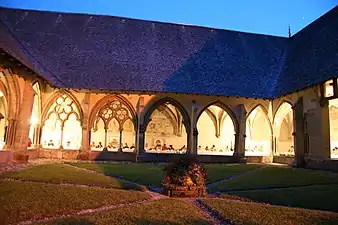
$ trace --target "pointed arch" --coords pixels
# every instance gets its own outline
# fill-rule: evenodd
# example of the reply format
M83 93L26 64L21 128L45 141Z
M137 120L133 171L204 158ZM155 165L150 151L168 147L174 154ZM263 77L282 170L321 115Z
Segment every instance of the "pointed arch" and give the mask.
M174 99L167 97L160 99L155 99L146 105L146 109L143 115L143 125L145 129L145 151L149 153L181 153L187 151L188 139L188 135L190 131L190 119L188 114L183 105ZM180 115L180 116L174 118L182 118L182 122L184 126L182 126L182 133L175 133L173 125L159 109L164 106L166 106L173 111L173 107L177 109Z
M234 125L235 133L238 133L238 121L233 111L229 106L225 104L220 101L214 101L210 103L206 105L206 106L199 110L198 114L196 118L196 122L197 122L202 113L211 106L217 106L224 110L230 117Z
M63 95L67 95L75 104L76 105L78 110L79 110L79 114L78 116L82 124L83 114L83 110L80 103L77 99L71 92L64 90L59 90L52 95L47 102L47 103L42 109L42 116L41 114L42 119L42 123L45 121L47 116L48 116L48 112L57 99L58 98Z
M276 145L275 153L277 154L290 155L294 155L294 139L292 134L294 129L293 124L293 111L292 106L289 102L283 101L279 106L275 113L273 122L275 141L276 142L275 147Z
M75 97L70 93L66 91L62 90L57 92L53 94L49 101L44 108L42 116L43 117L42 122L41 143L44 148L50 148L55 149L59 148L74 149L80 149L82 140L82 126L83 112L81 106Z
M248 155L267 155L271 154L272 146L272 142L271 138L273 134L272 126L266 110L261 104L257 104L248 114L246 120L246 139L245 146L246 151L245 154ZM262 124L257 124L259 118ZM264 129L264 122L266 126L268 126ZM268 133L264 132L267 128Z
M206 155L233 155L234 151L235 139L235 135L238 129L238 125L237 120L232 110L226 105L221 102L217 101L211 103L207 105L199 111L196 124L198 131L198 149L196 153ZM216 132L214 133L210 130L212 129ZM211 112L212 118L210 115Z
M174 99L169 97L165 97L155 101L148 103L146 107L148 109L144 112L143 119L143 123L144 127L148 127L147 126L151 120L151 116L156 109L162 105L164 105L168 103L176 107L182 116L184 125L187 133L190 132L190 118L188 113L182 104L178 102L178 101Z
M131 115L131 119L135 127L137 126L137 118L135 109L129 101L124 97L120 95L109 95L102 98L95 104L90 113L89 118L89 129L92 129L94 125L94 123L100 110L112 101L117 100L123 103L123 104L128 110Z

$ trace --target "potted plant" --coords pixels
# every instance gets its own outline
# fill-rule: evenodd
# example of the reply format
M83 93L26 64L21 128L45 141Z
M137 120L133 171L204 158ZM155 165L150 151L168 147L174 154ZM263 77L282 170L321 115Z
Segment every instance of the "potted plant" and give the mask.
M204 165L199 162L195 156L189 155L184 155L176 158L165 167L165 177L163 181L162 180L163 193L171 197L200 197L206 195L206 187L205 182L207 175Z

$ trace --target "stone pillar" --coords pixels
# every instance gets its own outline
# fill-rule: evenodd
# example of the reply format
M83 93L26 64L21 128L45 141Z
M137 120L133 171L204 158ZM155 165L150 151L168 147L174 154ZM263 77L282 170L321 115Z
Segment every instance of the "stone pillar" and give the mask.
M293 108L294 131L293 135L294 137L295 160L295 163L294 163L296 167L303 167L305 166L304 153L304 122L303 100L301 97L297 102L292 108Z
M145 152L145 134L146 128L144 124L140 124L139 129L138 145L138 152L141 153Z
M83 101L82 102L83 113L82 124L81 122L82 128L82 137L81 150L84 152L88 152L90 149L90 136L89 117L89 93L86 93Z
M123 144L123 129L120 129L119 144L118 152L122 152Z
M309 138L309 158L316 160L326 160L330 158L330 129L329 112L328 101L327 100L320 102L316 101L314 104L315 107L307 110L307 131Z
M30 82L26 81L24 83L22 100L19 108L19 112L16 125L16 129L14 137L14 146L13 151L14 149L13 159L16 161L20 162L27 161L28 159L28 154L27 149L29 134L30 121L30 117L32 112L34 97L34 91Z
M246 128L246 115L247 113L245 108L243 104L241 104L237 106L236 115L237 113L238 125L238 130L236 134L235 135L235 149L234 156L240 159L245 157L245 148Z
M198 136L197 127L197 123L196 119L198 107L196 101L194 100L193 99L191 107L190 122L190 128L188 132L187 130L188 140L187 145L188 143L187 150L188 150L190 154L196 155L197 153L197 144L198 146L197 139L197 134Z
M195 127L193 130L193 154L198 155L198 129Z

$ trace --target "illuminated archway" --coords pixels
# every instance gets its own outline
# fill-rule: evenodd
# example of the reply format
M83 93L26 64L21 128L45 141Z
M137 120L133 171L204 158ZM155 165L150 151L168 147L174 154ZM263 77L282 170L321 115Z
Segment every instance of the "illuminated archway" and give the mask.
M233 120L230 116L225 110L220 107L215 105L212 105L205 109L199 117L197 122L198 136L198 154L215 155L233 155L235 146L235 128Z
M58 149L59 148L68 149L72 149L76 150L81 148L82 134L81 120L80 116L80 112L79 108L73 99L67 94L63 93L57 97L49 108L44 121L42 129L41 141L44 148Z
M98 111L94 125L91 132L91 150L101 150L105 149L109 151L116 151L121 150L130 151L129 146L135 145L135 132L133 120L133 115L130 109L130 105L121 98L113 97Z
M28 144L28 148L36 148L39 143L39 137L38 132L41 121L41 94L40 87L38 82L35 82L32 87L33 87L34 93L34 97L32 110L30 120L29 137Z
M279 155L289 155L293 156L294 154L294 139L292 134L293 132L293 112L291 104L284 102L283 102L278 109L275 116L274 123L274 127L276 142L276 154Z
M333 100L329 100L329 111L330 129L330 138L331 154L331 158L334 159L338 159L338 99L331 99Z
M265 112L263 108L259 105L251 111L247 118L246 125L246 129L245 152L245 156L266 156L271 154L271 128L270 123Z
M173 104L169 101L162 101L155 104L156 108L151 112L150 118L146 128L145 135L145 144L144 148L146 152L151 153L185 153L187 149L187 134L186 129L181 112L180 108L178 108Z

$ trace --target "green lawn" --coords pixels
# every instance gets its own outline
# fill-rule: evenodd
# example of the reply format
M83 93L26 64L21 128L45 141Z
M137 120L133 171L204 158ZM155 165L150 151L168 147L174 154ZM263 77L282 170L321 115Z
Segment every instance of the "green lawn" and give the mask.
M87 169L94 171L101 172L108 176L119 177L141 184L145 185L160 186L162 181L164 177L164 165L148 164L141 164L109 163L110 164L100 163L95 164L93 163L72 163L72 165Z
M208 199L202 201L218 212L225 218L229 219L236 224L247 225L296 225L320 225L318 224L334 225L338 224L338 214L336 213L303 209L282 207L283 206L274 206L266 205L258 203L252 203L229 200L224 200Z
M248 189L266 187L283 187L304 185L319 184L338 184L338 174L335 174L323 172L318 172L309 170L293 168L281 167L267 167L259 170L254 171L246 175L227 182L222 183L212 187L212 190L217 191L225 191L233 189Z
M83 216L74 217L56 221L53 221L45 224L65 225L76 224L86 225L95 224L109 224L130 225L134 224L141 225L160 225L164 224L171 225L191 224L198 225L207 225L208 223L198 212L198 210L192 205L181 200L173 199L168 199L164 200L161 200L147 204L135 205L99 213Z
M164 177L164 165L148 164L127 164L121 163L111 164L97 163L99 164L87 163L72 163L72 165L103 173L109 176L122 177L125 179L139 183L145 185L160 186L162 181ZM228 178L235 175L238 175L252 169L259 168L261 165L253 164L210 164L205 166L208 174L207 181L208 183Z
M52 184L45 184L16 181L0 181L0 224L6 224L15 223L26 220L42 218L57 215L61 213L70 212L82 209L100 207L106 205L124 202L131 202L150 198L149 195L141 192L115 189L85 188L63 186Z
M217 181L228 178L232 176L238 175L246 172L247 171L255 169L261 167L261 165L255 164L208 164L206 165L207 175L208 173L207 181L208 183Z
M49 164L45 165L40 165L28 168L20 171L7 173L0 176L2 178L9 178L21 180L34 181L44 182L51 183L66 183L87 185L91 185L105 187L126 189L135 188L139 188L134 185L124 183L115 178L107 177L103 175L89 172L71 167L67 165L59 164Z
M338 185L321 185L319 186L300 187L294 188L288 188L273 190L263 190L236 192L230 194L234 195L247 198L256 201L279 205L312 209L333 211L334 212L338 212Z

